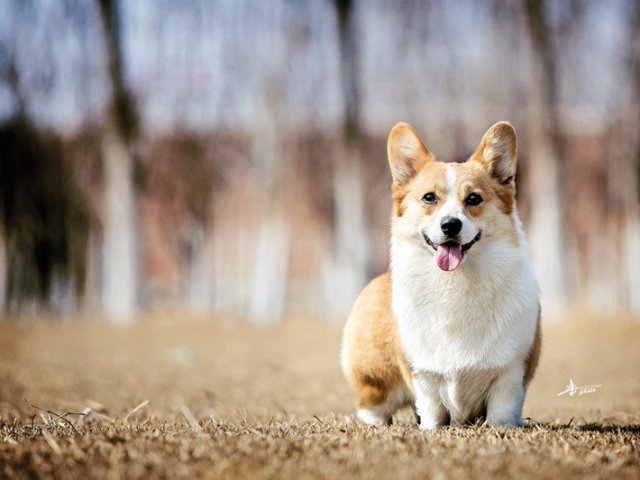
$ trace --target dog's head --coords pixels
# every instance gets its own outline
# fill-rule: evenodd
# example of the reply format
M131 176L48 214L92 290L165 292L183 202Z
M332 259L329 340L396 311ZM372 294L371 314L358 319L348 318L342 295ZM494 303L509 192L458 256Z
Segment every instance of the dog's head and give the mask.
M459 267L466 257L474 255L474 249L481 250L481 244L497 237L517 243L518 239L512 213L515 207L515 181L517 149L515 131L508 122L499 122L492 126L485 134L473 155L465 163L446 163L437 161L410 125L400 122L391 131L388 141L388 158L393 179L392 192L394 205L393 234L420 243L434 255L436 264L444 271L452 271Z

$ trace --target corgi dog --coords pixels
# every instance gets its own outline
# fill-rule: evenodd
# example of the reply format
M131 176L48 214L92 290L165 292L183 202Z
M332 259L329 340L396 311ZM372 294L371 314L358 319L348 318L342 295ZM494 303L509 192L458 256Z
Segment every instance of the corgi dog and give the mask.
M375 425L390 423L395 410L412 405L421 429L432 430L447 425L464 425L482 420L490 426L512 427L523 426L522 411L526 389L537 367L541 345L539 290L527 252L526 240L515 206L517 154L516 132L508 122L498 122L486 132L474 153L463 163L438 162L409 124L399 123L390 131L387 150L392 179L392 204L390 270L368 284L355 302L344 329L341 360L345 375L357 395L357 417L366 424Z

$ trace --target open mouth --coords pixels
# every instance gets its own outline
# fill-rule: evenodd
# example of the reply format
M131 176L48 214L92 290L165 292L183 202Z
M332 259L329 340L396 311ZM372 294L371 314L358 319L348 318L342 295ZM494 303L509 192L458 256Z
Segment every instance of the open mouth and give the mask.
M436 251L436 264L444 271L454 271L461 263L465 252L469 250L481 237L481 232L479 232L471 241L466 244L461 244L454 241L448 241L438 245L434 244L428 236L423 231L423 237L426 243Z

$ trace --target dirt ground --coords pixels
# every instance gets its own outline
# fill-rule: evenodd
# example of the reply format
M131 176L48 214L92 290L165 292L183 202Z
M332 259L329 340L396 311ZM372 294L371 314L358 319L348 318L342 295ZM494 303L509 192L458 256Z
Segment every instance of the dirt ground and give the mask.
M532 426L516 430L493 429L482 426L443 429L433 434L418 431L408 412L400 413L392 427L366 427L353 420L353 396L342 377L338 360L341 325L292 320L267 328L232 325L219 320L184 318L178 315L150 315L128 328L111 327L95 321L0 323L0 477L109 478L319 478L485 478L489 477L586 478L640 478L640 322L571 320L561 324L545 324L542 364L530 388L524 411ZM572 378L576 385L602 385L584 395L560 395Z

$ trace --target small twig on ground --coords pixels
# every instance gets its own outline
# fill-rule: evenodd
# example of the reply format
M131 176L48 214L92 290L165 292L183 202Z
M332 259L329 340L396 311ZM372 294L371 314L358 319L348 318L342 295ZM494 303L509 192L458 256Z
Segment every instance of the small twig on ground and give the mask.
M313 415L313 419L314 417L318 422L322 424L326 424L326 422L325 422L318 417L317 415Z
M46 429L41 429L41 433L43 437L50 447L54 452L55 453L59 455L61 454L61 450L59 445L51 435Z
M147 406L150 402L148 399L144 401L137 406L126 415L124 419L124 422L127 422L129 417L141 409Z
M180 406L180 410L182 414L185 418L191 427L198 430L198 431L202 431L202 428L192 413L189 409L189 408L184 405Z
M528 426L540 428L545 426L545 424L534 419L530 417L527 417L524 419L528 421Z
M65 417L68 415L77 415L81 416L85 413L67 412L62 415L58 414L55 412L50 410L44 409L35 405L31 404L32 407L44 412L49 413L47 414L52 415L65 422L69 425L76 435L80 434L79 433L73 424L70 420ZM50 423L51 419L50 421L46 423Z

